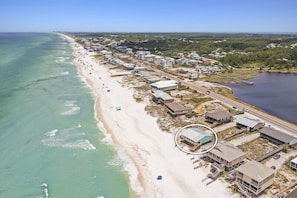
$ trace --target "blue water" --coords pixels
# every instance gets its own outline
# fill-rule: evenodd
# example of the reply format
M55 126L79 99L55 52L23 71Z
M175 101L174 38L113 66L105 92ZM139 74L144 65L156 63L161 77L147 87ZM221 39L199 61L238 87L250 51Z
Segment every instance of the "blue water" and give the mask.
M112 147L104 142L105 138L98 128L98 124L94 117L94 103L89 89L78 76L76 66L72 64L73 59L72 50L68 42L56 34L30 33L0 33L0 197L8 198L27 197L81 197L97 197L104 196L105 198L130 197L130 192L126 174L122 171L123 167Z
M269 73L265 72L258 75L253 79L249 81L254 81L254 85L249 85L244 83L232 84L226 84L232 88L234 95L241 100L258 107L273 115L293 123L297 124L297 74L275 73Z

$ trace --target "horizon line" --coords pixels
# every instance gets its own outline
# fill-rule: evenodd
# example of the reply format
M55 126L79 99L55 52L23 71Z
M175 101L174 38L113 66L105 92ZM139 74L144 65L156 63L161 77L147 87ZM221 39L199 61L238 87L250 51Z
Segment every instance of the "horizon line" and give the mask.
M143 34L145 33L150 34L189 34L194 33L199 34L289 34L293 35L297 34L297 32L251 32L239 32L233 31L235 32L215 31L153 31L149 32L145 31L0 31L0 33L110 33L121 34L119 33L128 34L138 34L136 33Z

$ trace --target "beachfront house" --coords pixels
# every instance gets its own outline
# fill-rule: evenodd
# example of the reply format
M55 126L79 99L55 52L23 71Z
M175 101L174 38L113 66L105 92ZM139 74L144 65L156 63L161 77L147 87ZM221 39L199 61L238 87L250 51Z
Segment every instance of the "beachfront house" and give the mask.
M264 124L256 120L246 117L238 116L236 120L236 124L237 128L245 128L248 130L246 131L251 131L251 132L259 129L263 127L264 125Z
M247 154L232 144L227 142L219 142L215 147L215 148L208 152L206 155L210 160L218 164L223 167L225 167L226 170L230 170L235 168L242 164Z
M164 91L169 90L175 90L177 87L177 81L173 80L161 80L163 81L159 81L151 84L151 89L154 90L160 90Z
M297 137L295 137L292 135L290 135L281 131L275 129L270 127L265 127L261 129L260 130L260 137L268 140L273 143L277 145L281 145L285 144L289 146L293 146L293 145L297 144Z
M250 161L245 164L241 166L236 169L236 178L235 182L239 189L244 191L249 194L253 196L257 196L267 188L273 184L274 174L274 170L256 161Z
M222 110L218 110L220 111L216 111L211 113L207 113L205 114L205 118L206 122L220 124L231 122L233 120L233 116L230 112Z
M296 157L290 161L290 168L293 170L297 171L297 157Z
M152 99L155 103L160 104L169 103L174 101L174 98L173 98L168 94L164 92L159 90L155 90L152 94Z
M192 109L183 105L182 103L176 102L172 102L170 103L165 103L165 106L168 112L171 116L175 116L182 115L189 113L193 110Z
M181 132L180 139L185 143L188 145L193 146L197 145L201 145L205 144L209 142L211 142L212 138L212 134L206 132L201 130L202 129L196 128L188 128Z

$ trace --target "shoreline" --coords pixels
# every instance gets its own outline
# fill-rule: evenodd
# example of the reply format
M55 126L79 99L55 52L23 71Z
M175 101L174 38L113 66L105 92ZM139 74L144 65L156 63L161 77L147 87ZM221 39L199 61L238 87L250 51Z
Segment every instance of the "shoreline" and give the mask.
M93 59L88 52L66 35L61 35L68 40L74 51L75 58L74 62L78 68L78 72L89 86L95 101L95 107L94 107L96 119L103 124L106 133L110 134L117 152L119 148L126 153L135 166L137 174L132 176L124 167L124 172L128 172L130 187L135 192L135 196L140 197L192 197L201 194L205 197L213 197L219 193L221 197L238 197L239 195L232 194L225 183L218 180L207 186L201 181L207 176L207 171L204 167L194 170L192 161L189 156L175 148L173 140L174 135L161 131L155 119L144 111L145 104L136 102L133 97L133 90L122 85L119 81L120 77L115 78L111 78L106 67ZM159 181L155 179L158 175L162 175L163 179ZM117 105L121 106L121 110L116 112L115 108ZM107 89L112 89L108 93ZM134 197L134 192L130 194Z

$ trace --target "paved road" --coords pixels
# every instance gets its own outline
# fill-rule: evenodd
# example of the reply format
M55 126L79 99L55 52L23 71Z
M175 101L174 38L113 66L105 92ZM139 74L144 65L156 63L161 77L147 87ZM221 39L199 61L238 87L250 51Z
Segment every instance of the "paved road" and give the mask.
M261 119L265 122L269 123L287 131L288 131L297 135L297 125L294 124L286 121L279 118L253 108L247 104L242 102L239 102L221 95L213 92L210 92L209 96L222 102L228 105L237 107L239 109L244 109L250 113L251 114ZM187 82L173 75L164 72L159 70L154 69L156 72L182 83L183 84L190 87L192 89L196 90L201 93L206 93L207 89L207 88L198 85L194 82Z

